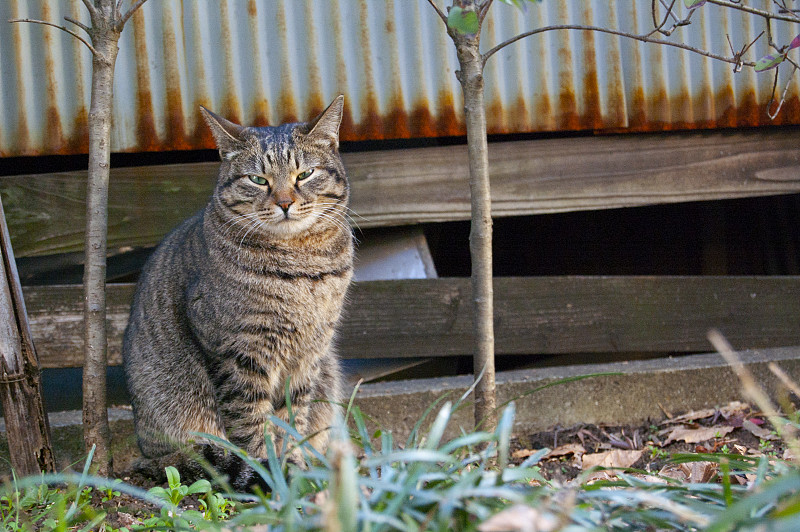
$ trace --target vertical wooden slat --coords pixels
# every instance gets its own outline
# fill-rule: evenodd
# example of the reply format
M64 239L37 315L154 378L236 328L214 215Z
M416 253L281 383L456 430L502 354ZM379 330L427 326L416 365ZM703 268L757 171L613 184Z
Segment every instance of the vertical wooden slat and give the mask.
M45 471L51 472L56 470L51 446L49 422L43 406L39 365L32 340L20 284L1 201L0 202L0 249L2 256L0 263L0 400L3 406L7 430L9 450L12 466L18 475L30 475Z

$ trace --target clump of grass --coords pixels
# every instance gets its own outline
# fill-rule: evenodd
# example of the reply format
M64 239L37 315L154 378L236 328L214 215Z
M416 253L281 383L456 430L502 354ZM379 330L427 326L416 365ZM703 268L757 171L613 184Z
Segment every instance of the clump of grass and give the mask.
M225 441L217 440L254 467L271 492L251 494L221 493L222 488L206 481L185 486L176 471L168 469L169 485L146 492L127 484L89 476L88 463L82 474L43 475L10 483L0 495L0 523L7 530L93 530L104 527L105 512L88 503L91 489L106 494L123 493L152 503L156 509L138 528L149 530L244 530L257 525L268 525L275 531L452 531L535 530L558 531L637 530L701 530L705 531L754 530L765 525L770 530L800 530L800 470L795 464L771 457L750 457L726 453L673 455L672 462L712 462L718 465L718 474L706 483L689 484L637 470L615 471L610 480L592 481L588 472L565 485L547 481L537 465L548 450L544 448L515 467L509 463L509 444L515 411L513 401L503 411L495 432L463 432L452 440L444 437L452 422L452 413L464 401L464 396L454 404L435 402L405 442L397 443L389 431L375 430L352 400L332 431L332 440L326 456L316 451L290 424L274 417L271 421L299 446L306 461L303 469L272 452L265 467ZM181 500L192 493L200 497L201 511L181 509ZM779 418L784 434L798 430L797 421ZM741 485L735 478L747 476L748 484ZM420 429L431 416L429 429Z

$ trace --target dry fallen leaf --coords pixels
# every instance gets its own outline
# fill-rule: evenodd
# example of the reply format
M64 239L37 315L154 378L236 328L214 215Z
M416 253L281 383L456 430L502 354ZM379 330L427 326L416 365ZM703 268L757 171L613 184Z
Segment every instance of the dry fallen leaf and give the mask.
M511 457L515 459L525 459L539 451L538 450L532 449L520 449L512 453Z
M547 454L545 458L550 458L564 456L571 454L575 454L578 458L586 453L586 449L580 444L572 443L559 446L552 450Z
M588 475L589 476L584 477L584 485L591 485L599 481L615 481L619 479L618 475L612 470L604 470L602 471L597 471Z
M797 458L790 448L786 448L783 454L783 460L791 461L795 461L798 459Z
M620 449L605 452L589 454L584 454L582 458L582 468L586 470L592 467L597 466L612 468L627 468L632 466L643 455L643 450L621 450Z
M555 448L545 455L544 455L543 459L565 456L572 454L579 457L587 452L581 444L570 443L572 444L566 444ZM523 459L535 454L539 450L522 449L512 452L512 458L519 459Z
M732 416L737 415L742 415L747 412L749 412L751 408L749 404L743 403L738 401L734 401L719 409L721 415L726 419Z
M704 419L713 416L716 411L714 408L705 409L689 412L666 420L661 423L662 425L671 424L682 423L688 421L694 421Z
M734 427L722 425L718 425L710 427L702 427L693 429L683 426L675 427L670 433L663 445L666 445L674 441L683 441L687 443L697 443L707 441L714 438L722 437L734 430Z
M741 427L747 430L757 437L764 440L776 440L780 438L771 431L757 425L749 420L744 420Z
M478 526L477 529L481 532L550 532L556 530L559 525L559 521L557 517L548 512L543 512L539 510L528 506L517 504L494 515Z
M670 464L661 469L659 473L662 476L683 482L694 483L705 483L710 481L718 471L718 464L711 462L702 461L698 462L693 462L678 464Z

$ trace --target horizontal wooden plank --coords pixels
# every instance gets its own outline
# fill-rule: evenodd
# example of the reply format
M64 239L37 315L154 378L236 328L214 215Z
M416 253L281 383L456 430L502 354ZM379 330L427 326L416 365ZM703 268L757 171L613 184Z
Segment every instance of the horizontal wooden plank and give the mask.
M494 216L510 216L800 192L800 128L727 132L634 135L491 143L489 153ZM449 146L342 154L352 182L354 220L361 228L468 219L470 213L466 146ZM177 165L112 169L109 212L109 249L156 244L173 226L206 204L218 166L215 162ZM0 177L0 187L16 257L70 252L82 250L85 212L85 172Z
M719 327L737 348L760 348L800 344L800 277L634 277L549 277L497 278L495 283L496 349L499 355L622 352L693 352L711 350L705 337L708 328ZM352 286L339 339L340 354L347 358L447 356L471 353L470 282L466 278L358 282ZM25 296L35 343L43 367L67 367L80 365L82 340L82 291L80 286L26 287ZM119 348L134 285L111 285L108 291L108 319L111 364L120 364Z

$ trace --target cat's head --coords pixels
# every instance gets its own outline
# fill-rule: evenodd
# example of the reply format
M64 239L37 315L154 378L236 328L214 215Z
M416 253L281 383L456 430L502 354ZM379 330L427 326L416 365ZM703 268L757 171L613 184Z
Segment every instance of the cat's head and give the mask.
M335 226L350 231L345 216L349 194L349 186L338 151L340 126L343 109L343 96L339 95L316 119L306 123L285 124L275 127L242 127L202 108L203 115L210 128L218 147L222 163L213 199L216 208L223 211L223 217L230 219L230 225L249 229L253 235L266 234L278 238L290 238L324 226Z

